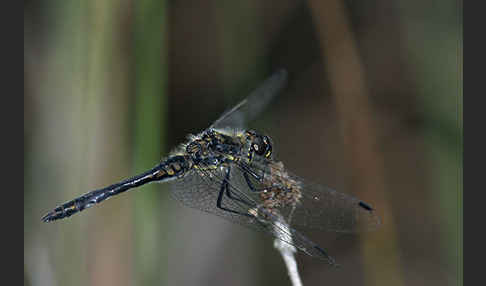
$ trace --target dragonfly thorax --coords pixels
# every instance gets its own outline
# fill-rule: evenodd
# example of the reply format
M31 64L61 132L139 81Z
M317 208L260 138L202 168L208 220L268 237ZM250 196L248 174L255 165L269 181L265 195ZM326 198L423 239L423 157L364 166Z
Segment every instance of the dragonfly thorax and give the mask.
M258 157L270 159L272 155L272 144L270 138L252 130L243 131L232 133L225 132L224 130L209 129L199 135L192 138L191 142L187 143L185 150L192 158L195 163L203 162L209 165L215 165L226 161L243 160L250 162Z
M185 151L192 157L193 161L197 164L201 162L207 165L216 165L225 161L240 157L242 152L241 151L244 145L239 136L231 136L215 130L210 129L197 136L190 142L186 146Z

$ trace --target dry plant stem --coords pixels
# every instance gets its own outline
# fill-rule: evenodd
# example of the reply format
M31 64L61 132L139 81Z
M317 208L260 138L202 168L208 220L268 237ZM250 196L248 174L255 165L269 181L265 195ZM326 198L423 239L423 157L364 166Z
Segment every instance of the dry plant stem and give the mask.
M282 256L288 271L289 276L293 286L301 286L303 285L299 274L296 260L294 255L296 252L296 248L292 245L287 243L280 239L275 239L274 243L274 247L280 252ZM288 224L283 223L279 222L278 221L277 226L283 229L288 230ZM290 233L289 231L286 233Z
M375 120L366 79L366 70L363 65L355 36L350 25L348 12L342 0L313 0L309 1L318 33L323 58L326 59L326 69L330 84L332 93L335 99L337 115L342 139L343 165L339 167L352 179L347 182L349 188L353 190L359 190L361 197L366 197L373 201L379 208L387 224L382 226L380 232L366 233L362 241L363 245L365 272L373 285L388 285L391 278L399 285L403 285L402 268L396 251L383 252L382 249L397 249L398 245L396 225L394 221L394 214L386 197L385 171L383 154L379 146L379 134ZM387 271L383 271L382 267L377 267L377 263L368 263L386 257L382 255L386 255Z

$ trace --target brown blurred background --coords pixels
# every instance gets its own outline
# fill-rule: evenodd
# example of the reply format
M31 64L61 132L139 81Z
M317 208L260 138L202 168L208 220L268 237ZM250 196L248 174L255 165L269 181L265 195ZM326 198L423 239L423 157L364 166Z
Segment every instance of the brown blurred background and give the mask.
M95 188L102 187L152 167L190 133L197 133L211 124L223 111L238 102L275 70L283 67L289 71L289 86L251 126L272 136L278 156L292 172L310 180L359 197L375 206L384 223L378 231L355 236L321 232L305 233L328 250L342 267L334 270L321 261L299 254L297 258L304 285L462 285L462 2L405 0L217 1L96 0L26 1L24 13L24 146L25 150L24 239L24 285L290 285L284 264L270 237L181 205L171 199L167 185L153 184L117 197L65 221L43 224L39 218L53 207Z

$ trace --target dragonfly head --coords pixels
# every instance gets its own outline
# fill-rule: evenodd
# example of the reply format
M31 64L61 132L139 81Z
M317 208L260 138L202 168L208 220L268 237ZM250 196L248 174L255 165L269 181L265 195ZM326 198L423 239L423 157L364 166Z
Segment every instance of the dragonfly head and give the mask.
M250 162L253 157L253 154L267 158L270 158L272 154L272 144L270 139L268 136L259 134L257 132L253 131L246 131L246 139L249 145L249 147L248 156L250 160Z

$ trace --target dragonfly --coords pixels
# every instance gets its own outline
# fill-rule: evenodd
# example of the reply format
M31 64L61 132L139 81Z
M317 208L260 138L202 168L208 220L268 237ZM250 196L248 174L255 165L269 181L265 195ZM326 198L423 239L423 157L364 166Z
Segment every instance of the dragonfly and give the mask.
M355 232L375 229L381 224L374 208L359 199L327 187L309 182L289 172L281 161L277 160L273 154L273 140L268 136L246 127L247 123L256 118L283 89L287 84L288 72L280 69L268 78L245 99L224 113L205 130L198 134L189 136L187 142L183 143L151 169L133 177L100 189L94 190L58 206L41 218L43 222L49 222L64 219L102 202L114 196L152 182L168 182L171 186L171 196L186 206L219 216L230 221L270 235L313 257L319 258L332 265L336 265L335 261L325 250L302 233L304 230L313 229L336 232Z

